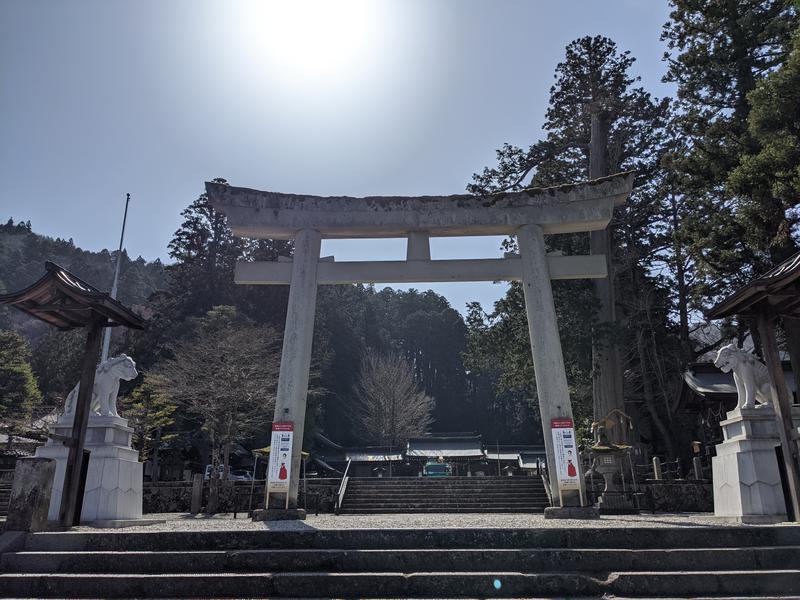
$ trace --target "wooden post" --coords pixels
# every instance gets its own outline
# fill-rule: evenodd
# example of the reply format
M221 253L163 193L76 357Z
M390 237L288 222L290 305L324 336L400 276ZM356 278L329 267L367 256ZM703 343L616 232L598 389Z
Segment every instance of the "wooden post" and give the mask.
M763 310L757 315L757 323L766 365L776 391L776 397L773 402L778 424L777 428L780 440L785 471L787 476L790 500L794 520L800 519L800 470L798 466L797 447L793 440L792 431L793 426L792 422L791 405L774 331L775 316Z
M75 411L71 437L69 441L69 451L66 466L59 516L59 521L62 526L69 527L75 525L74 518L78 502L82 503L83 498L79 498L81 470L88 420L91 407L92 397L95 375L105 319L96 319L89 325L85 346L83 363L78 395L75 404Z

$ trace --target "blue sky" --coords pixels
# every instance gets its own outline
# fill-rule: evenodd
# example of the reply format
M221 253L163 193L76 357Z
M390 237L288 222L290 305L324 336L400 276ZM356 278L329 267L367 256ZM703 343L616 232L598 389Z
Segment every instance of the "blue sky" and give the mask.
M125 246L131 255L167 259L166 245L180 222L180 211L203 191L203 182L217 176L243 187L324 195L404 195L461 193L474 172L494 162L494 149L507 142L525 146L539 137L554 69L569 41L584 35L607 35L638 59L634 69L647 89L659 97L671 92L660 80L664 70L659 33L670 12L666 0L564 0L557 2L510 0L317 0L284 2L176 0L103 1L3 0L0 13L0 219L31 220L37 233L71 239L90 251L116 247L126 191L132 195ZM405 246L401 240L325 242L323 252L342 260L403 258ZM441 292L462 312L466 301L480 300L486 308L505 291L504 283L412 285ZM433 240L433 258L500 256L499 239Z

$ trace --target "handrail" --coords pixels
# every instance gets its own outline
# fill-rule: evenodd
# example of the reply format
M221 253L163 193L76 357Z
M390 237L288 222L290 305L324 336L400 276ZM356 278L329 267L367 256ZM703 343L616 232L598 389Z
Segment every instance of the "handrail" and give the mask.
M540 467L538 470L543 483L548 500L551 506L555 506L550 487L549 474L546 467L546 463L541 466L545 468Z
M335 514L338 515L340 511L341 506L349 477L349 470L353 459L348 459L346 466L339 489L335 506Z

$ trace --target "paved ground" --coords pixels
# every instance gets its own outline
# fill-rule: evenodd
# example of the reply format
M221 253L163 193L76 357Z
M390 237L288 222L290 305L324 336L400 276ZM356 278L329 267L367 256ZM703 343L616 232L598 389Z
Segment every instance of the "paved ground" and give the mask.
M693 514L651 514L624 516L604 516L598 520L568 520L544 519L541 514L444 514L332 515L309 515L305 521L276 521L255 523L240 513L235 520L232 514L224 514L208 517L200 515L195 516L184 513L146 514L145 519L157 519L165 521L156 525L127 527L118 531L151 531L164 530L168 531L214 529L260 529L283 530L334 529L368 529L383 528L394 529L413 528L418 529L441 528L586 528L609 527L687 527L710 526L739 526L715 519L712 515L699 513ZM90 531L96 528L81 526L74 530ZM783 526L800 526L786 522Z

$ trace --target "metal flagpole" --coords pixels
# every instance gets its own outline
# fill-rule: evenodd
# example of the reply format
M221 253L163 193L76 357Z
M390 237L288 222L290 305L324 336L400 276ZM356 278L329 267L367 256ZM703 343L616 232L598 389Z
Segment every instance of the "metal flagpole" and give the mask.
M117 295L118 281L120 268L125 228L130 197L130 193L127 193L121 234L117 259L116 262L115 272L110 296L115 299ZM101 360L103 362L108 359L110 346L111 328L106 326L104 333Z

